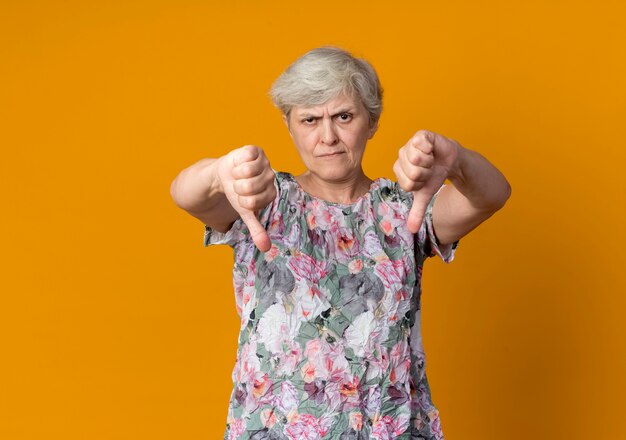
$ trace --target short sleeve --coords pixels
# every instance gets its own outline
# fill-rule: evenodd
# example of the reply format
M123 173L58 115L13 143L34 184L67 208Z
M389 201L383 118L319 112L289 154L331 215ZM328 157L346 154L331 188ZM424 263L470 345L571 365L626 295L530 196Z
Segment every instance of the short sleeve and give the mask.
M418 246L426 258L438 255L444 262L449 263L454 260L454 255L459 243L459 239L453 243L445 245L440 244L435 233L432 216L432 209L435 201L440 192L446 185L444 183L440 188L433 196L427 207L421 227L416 236Z
M231 226L229 230L225 232L218 231L205 224L204 227L204 246L206 247L211 245L224 244L234 247L238 243L244 240L248 232L245 224L239 217Z
M218 231L205 224L204 227L204 246L207 247L212 245L225 244L234 248L239 244L245 241L251 241L251 237L248 228L241 218L237 218L231 226L229 230L225 232ZM272 214L280 197L280 188L276 177L274 183L276 190L276 199L259 213L259 222L267 229Z

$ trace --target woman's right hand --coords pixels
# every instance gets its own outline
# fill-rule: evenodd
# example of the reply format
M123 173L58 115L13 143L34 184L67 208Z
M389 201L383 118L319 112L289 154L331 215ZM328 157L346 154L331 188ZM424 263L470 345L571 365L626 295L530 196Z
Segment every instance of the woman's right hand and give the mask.
M257 213L273 201L276 196L276 189L274 185L275 174L270 165L269 161L261 148L253 145L247 145L232 151L218 159L217 168L217 174L224 193L232 207L236 210L247 227L255 244L260 251L265 252L271 248L271 242L267 233L257 218Z

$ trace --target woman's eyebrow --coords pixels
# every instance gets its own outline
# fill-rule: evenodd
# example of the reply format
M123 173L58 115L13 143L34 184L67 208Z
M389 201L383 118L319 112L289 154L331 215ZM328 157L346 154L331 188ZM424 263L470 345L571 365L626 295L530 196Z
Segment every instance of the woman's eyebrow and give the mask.
M349 106L351 107L346 107L337 111L333 114L331 115L334 116L341 115L341 114L354 112L353 107Z
M310 118L308 117L318 118L322 116L308 112L303 112L298 114L298 118Z
M308 111L304 111L298 114L298 118L310 118L308 117L318 118L322 117L321 115L312 113ZM335 116L346 113L353 112L353 107L349 107L343 108L333 113L331 116Z

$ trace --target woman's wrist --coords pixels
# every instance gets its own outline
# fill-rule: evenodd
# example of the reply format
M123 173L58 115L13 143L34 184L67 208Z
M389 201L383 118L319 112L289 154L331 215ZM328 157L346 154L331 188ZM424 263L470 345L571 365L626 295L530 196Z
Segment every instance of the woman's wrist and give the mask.
M225 158L222 156L213 160L207 167L208 181L211 182L211 186L212 192L224 194L224 188L221 179L219 175L219 168L221 161Z
M457 147L457 154L456 158L454 162L450 168L447 178L456 185L456 182L461 183L465 180L464 175L464 169L467 164L471 151L461 146L460 144L456 143Z
M510 186L500 171L495 167L483 156L478 152L461 147L456 161L449 173L448 178L452 183L474 206L483 209L496 210L500 208L508 198L510 194Z

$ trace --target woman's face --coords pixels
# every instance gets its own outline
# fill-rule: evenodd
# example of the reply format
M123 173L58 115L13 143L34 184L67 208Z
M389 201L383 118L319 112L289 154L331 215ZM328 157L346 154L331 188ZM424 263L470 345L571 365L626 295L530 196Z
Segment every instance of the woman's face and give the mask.
M361 171L361 162L367 141L372 138L377 128L377 123L370 127L369 114L358 96L351 96L343 94L323 104L309 107L299 106L292 107L289 118L283 118L289 129L291 136L302 159L307 169L321 179L331 182L339 182L348 180L359 175Z

